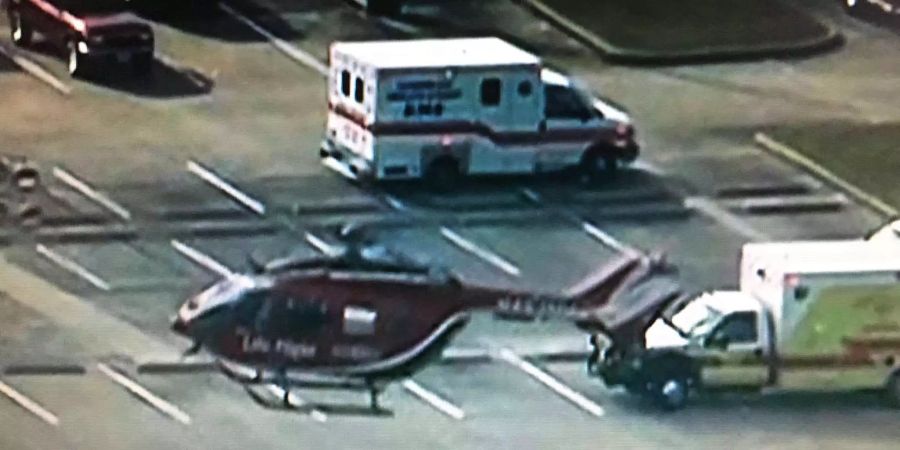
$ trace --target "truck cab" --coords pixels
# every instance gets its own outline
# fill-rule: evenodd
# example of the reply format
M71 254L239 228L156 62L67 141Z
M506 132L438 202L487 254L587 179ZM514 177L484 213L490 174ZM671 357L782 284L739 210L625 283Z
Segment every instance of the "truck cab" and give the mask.
M760 302L751 296L739 291L712 291L676 305L671 319L659 318L646 331L646 348L661 352L669 350L681 352L702 363L698 367L694 381L705 387L760 388L771 382L767 361L771 354L773 340L771 318Z
M135 75L148 75L152 68L154 49L154 36L151 26L127 10L129 3L125 0L2 0L9 19L12 41L18 46L30 46L37 34L66 58L68 71L72 76L85 77L96 74L100 65L121 64L129 65Z

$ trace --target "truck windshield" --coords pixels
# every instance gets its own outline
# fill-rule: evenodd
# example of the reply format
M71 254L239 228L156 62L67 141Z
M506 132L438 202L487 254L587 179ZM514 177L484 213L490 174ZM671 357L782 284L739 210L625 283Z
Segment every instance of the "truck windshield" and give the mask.
M587 86L579 81L571 78L571 88L574 93L583 107L595 114L598 114L594 107L595 97Z

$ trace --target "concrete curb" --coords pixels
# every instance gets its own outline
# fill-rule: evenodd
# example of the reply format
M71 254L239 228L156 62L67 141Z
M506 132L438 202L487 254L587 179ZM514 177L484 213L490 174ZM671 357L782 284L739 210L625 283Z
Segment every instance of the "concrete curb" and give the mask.
M47 215L42 218L41 222L41 226L46 227L61 227L84 226L100 226L110 223L110 217L105 214L82 214L78 215Z
M19 365L9 365L3 368L2 373L7 376L26 376L49 375L84 375L86 371L85 367L75 364L21 364Z
M899 211L880 199L866 192L829 171L829 170L784 144L779 142L762 132L757 132L754 136L755 143L764 150L804 170L863 205L887 218L897 216Z
M135 371L139 374L147 374L151 375L156 374L185 374L207 372L218 370L217 364L212 361L205 361L203 362L149 362L138 364Z
M120 241L131 241L142 237L151 238L169 237L212 238L220 238L237 237L249 235L258 235L275 234L281 230L280 225L254 219L250 220L223 222L219 221L163 224L152 224L152 226L139 227L131 225L109 224L76 226L50 227L37 230L34 234L34 238L41 242L62 244L69 243L84 243L115 240Z
M549 22L566 34L579 41L600 54L607 60L620 63L654 65L697 63L757 59L769 57L795 57L806 56L826 51L842 45L844 41L843 36L833 25L816 20L827 29L826 35L785 45L762 45L750 47L738 47L681 52L653 52L619 47L605 40L596 34L580 26L539 0L509 0L531 11L535 15Z
M809 195L781 197L759 198L744 199L727 203L726 206L731 210L742 214L753 215L782 214L793 214L835 212L844 208L850 202L842 192L829 196Z
M791 195L804 195L810 193L811 187L804 183L796 183L770 184L746 184L729 186L717 189L715 193L715 197L721 199L733 199L759 197L786 196Z
M245 220L250 217L253 217L252 214L244 209L240 209L236 206L225 206L221 207L180 209L171 209L158 211L154 213L157 218L164 221L194 221L201 220L206 221L223 220Z

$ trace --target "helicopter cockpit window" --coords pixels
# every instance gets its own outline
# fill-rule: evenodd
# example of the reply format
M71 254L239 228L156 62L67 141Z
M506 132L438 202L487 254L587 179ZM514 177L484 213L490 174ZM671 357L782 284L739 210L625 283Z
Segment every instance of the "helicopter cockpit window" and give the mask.
M377 314L374 310L368 308L357 306L346 306L343 315L343 330L346 335L370 335L375 333L375 325Z
M251 291L244 294L244 296L235 304L235 314L238 324L246 326L254 325L266 298L265 292L261 291Z

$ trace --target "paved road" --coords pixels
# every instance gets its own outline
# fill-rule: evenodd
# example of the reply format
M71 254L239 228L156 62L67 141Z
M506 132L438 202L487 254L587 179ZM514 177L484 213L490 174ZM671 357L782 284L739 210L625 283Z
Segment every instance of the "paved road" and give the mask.
M896 34L845 18L826 6L819 12L845 28L849 45L834 53L805 60L655 69L608 66L548 26L500 1L491 4L493 24L533 42L545 56L632 109L646 150L639 169L594 189L555 180L519 179L476 184L452 196L431 196L403 186L373 193L345 182L318 165L317 147L323 122L324 82L316 71L287 57L243 24L224 14L202 25L158 22L157 82L151 86L67 79L62 62L33 50L24 54L73 89L68 97L0 61L0 92L5 93L0 139L4 148L37 159L48 174L55 165L69 170L132 214L128 222L48 176L46 207L60 223L91 224L100 240L44 241L45 248L83 268L76 274L38 254L34 243L21 239L4 250L6 286L0 299L2 364L80 363L87 371L83 375L5 376L3 382L57 417L55 426L9 399L0 397L0 448L295 448L299 446L394 448L487 448L705 447L887 448L898 441L897 413L883 408L870 395L704 398L682 413L668 416L584 376L581 363L537 364L587 400L587 411L495 355L504 345L518 352L582 348L584 338L565 324L509 325L479 315L455 343L456 349L494 349L495 359L477 364L432 366L414 378L418 384L462 409L466 418L457 421L396 384L384 396L391 416L374 416L358 408L367 401L361 393L296 392L316 410L276 411L257 406L241 388L214 374L136 375L128 360L172 359L187 344L167 332L168 317L185 297L215 279L216 275L185 260L170 244L174 237L234 269L244 269L249 251L264 256L316 253L302 238L307 230L324 235L321 226L352 220L373 221L379 240L413 257L445 265L471 281L558 292L614 258L616 253L583 230L585 220L624 243L647 249L669 249L690 288L736 285L737 250L748 240L857 236L880 219L852 203L830 212L753 215L741 208L752 197L728 197L728 189L747 185L772 192L789 190L809 198L831 198L835 193L809 177L753 148L750 138L759 127L833 120L892 121L900 114L892 100L894 77L869 75L897 72ZM332 39L400 38L439 33L368 19L343 3L322 1L260 1L280 14L247 13L293 46L321 59ZM204 164L267 207L264 218L237 204L187 171L190 160ZM111 359L132 379L191 419L187 425L136 398L96 366ZM474 256L446 238L447 229L507 263ZM114 229L134 227L140 239L112 240Z

